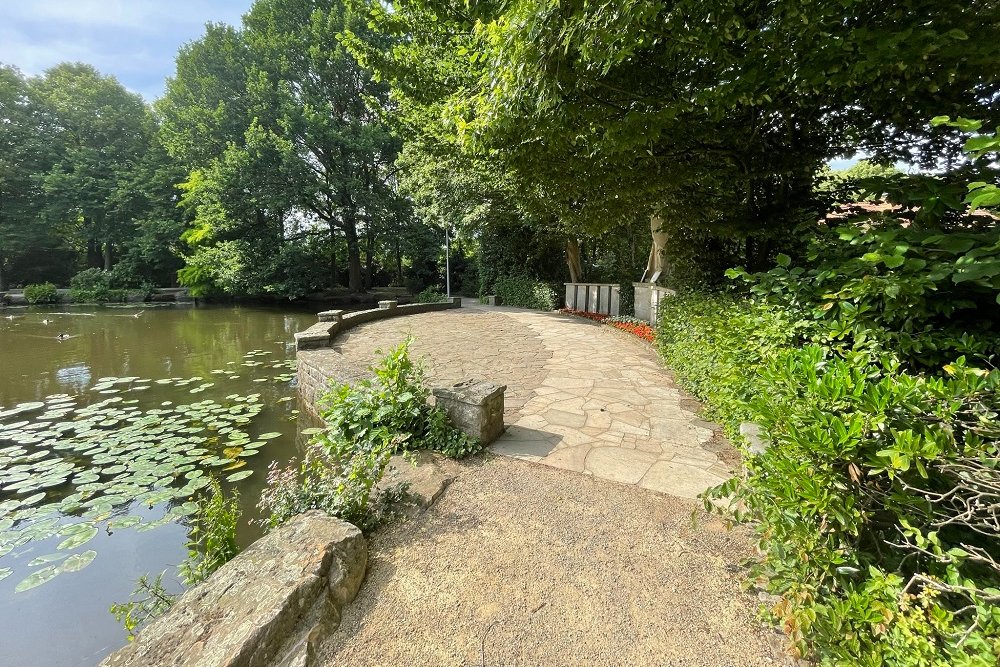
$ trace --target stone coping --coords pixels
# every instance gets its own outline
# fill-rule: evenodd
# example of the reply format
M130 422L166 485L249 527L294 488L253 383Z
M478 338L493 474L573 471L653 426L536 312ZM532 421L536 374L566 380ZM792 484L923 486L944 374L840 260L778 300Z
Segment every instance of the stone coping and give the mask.
M563 284L566 286L587 286L610 287L619 287L621 283L601 283L579 282L575 283L571 282L567 282Z
M296 350L316 349L330 346L336 335L365 323L406 315L440 311L461 308L462 304L461 297L453 297L443 302L399 305L394 301L380 302L379 308L346 313L339 310L324 311L318 314L319 321L304 331L295 334Z

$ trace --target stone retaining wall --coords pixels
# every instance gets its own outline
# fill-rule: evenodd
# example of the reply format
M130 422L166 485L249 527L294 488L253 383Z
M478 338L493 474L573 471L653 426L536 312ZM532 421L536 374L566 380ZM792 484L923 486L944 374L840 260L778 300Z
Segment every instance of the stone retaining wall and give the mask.
M185 593L166 613L138 633L135 641L105 659L100 667L305 667L312 665L317 641L337 628L342 609L356 597L367 567L367 543L357 527L314 510L296 517L260 539L205 580Z
M330 366L337 360L330 360L328 354L319 357L310 351L330 347L334 337L350 329L365 323L400 316L461 308L461 298L455 297L449 301L437 303L425 303L386 307L350 313L342 313L338 311L329 311L318 314L321 321L306 330L295 335L297 351L297 381L299 392L309 410L316 410L316 399L325 392L329 382L336 375L331 375ZM351 376L349 372L341 380Z

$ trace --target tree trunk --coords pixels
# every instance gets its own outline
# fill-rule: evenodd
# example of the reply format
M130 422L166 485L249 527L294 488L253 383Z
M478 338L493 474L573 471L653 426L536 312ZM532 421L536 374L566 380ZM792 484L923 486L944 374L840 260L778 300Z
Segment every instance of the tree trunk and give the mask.
M7 282L6 271L4 267L4 259L0 256L0 292L6 291L7 287Z
M400 238L397 233L394 244L395 253L396 281L397 286L402 286L404 282L403 277L403 271Z
M100 250L97 243L94 239L88 239L87 244L87 268L96 268L100 267L102 263Z
M109 271L112 269L113 259L113 248L111 242L107 242L104 244L103 259L103 265L104 271Z
M364 278L362 268L360 247L355 219L352 212L343 216L343 227L347 243L348 255L348 260L349 288L352 292L361 293L365 291L364 284Z
M575 238L568 238L566 244L566 260L570 276L570 282L575 283L582 282L582 277L581 250L579 240Z
M365 286L367 290L373 286L374 260L374 242L371 224L366 224L366 247L365 270Z
M339 283L339 272L337 259L338 249L337 247L338 243L336 222L332 219L328 221L330 233L330 269L331 287L337 287Z

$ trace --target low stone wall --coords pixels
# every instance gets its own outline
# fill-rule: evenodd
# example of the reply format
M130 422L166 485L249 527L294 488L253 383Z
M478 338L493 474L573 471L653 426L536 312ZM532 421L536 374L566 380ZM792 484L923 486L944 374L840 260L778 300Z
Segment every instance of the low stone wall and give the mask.
M305 331L296 334L297 358L297 383L300 394L311 411L316 409L316 400L327 390L331 378L351 379L358 369L345 368L343 373L331 372L331 364L336 365L336 359L330 359L328 354L318 355L311 351L330 347L335 336L364 323L406 315L455 309L461 307L461 299L456 297L447 302L386 307L350 313L338 311L327 311L319 314L320 321Z
M406 315L447 310L461 308L461 297L454 297L447 301L434 303L418 303L399 306L395 301L379 301L379 308L347 313L338 310L326 311L319 314L319 322L306 330L295 334L296 350L329 347L334 336L364 323Z
M187 288L156 288L148 299L137 291L127 297L126 301L130 303L151 302L188 302L192 301ZM5 305L20 306L29 305L23 294L23 289L0 292L0 307ZM70 297L71 290L60 287L57 291L57 303L62 304L73 303Z
M337 628L343 607L354 600L363 580L367 563L367 543L357 527L314 510L296 517L260 539L202 583L188 590L164 615L137 634L135 641L105 659L100 667L306 667L312 664L317 641Z

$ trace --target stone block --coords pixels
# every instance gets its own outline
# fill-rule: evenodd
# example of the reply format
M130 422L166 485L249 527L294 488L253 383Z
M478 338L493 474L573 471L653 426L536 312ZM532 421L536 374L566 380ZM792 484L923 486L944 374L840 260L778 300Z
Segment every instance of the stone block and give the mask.
M490 295L486 297L488 305L493 306L497 306L502 305L501 297L494 295Z
M340 323L342 320L344 310L329 310L318 313L318 318L320 322Z
M453 307L462 308L462 297L450 297L449 302Z
M390 310L395 309L398 305L398 301L392 300L383 300L378 302L379 309L384 310Z
M264 536L202 583L188 590L167 612L139 633L134 642L103 660L101 667L261 667L291 663L319 628L326 634L338 624L342 608L354 599L364 578L367 561L367 544L357 527L313 510L290 520L282 527Z
M433 392L438 406L445 410L454 425L467 434L480 440L483 446L487 446L497 439L505 430L503 419L505 386L500 386L479 380L469 379L447 387L434 388Z

